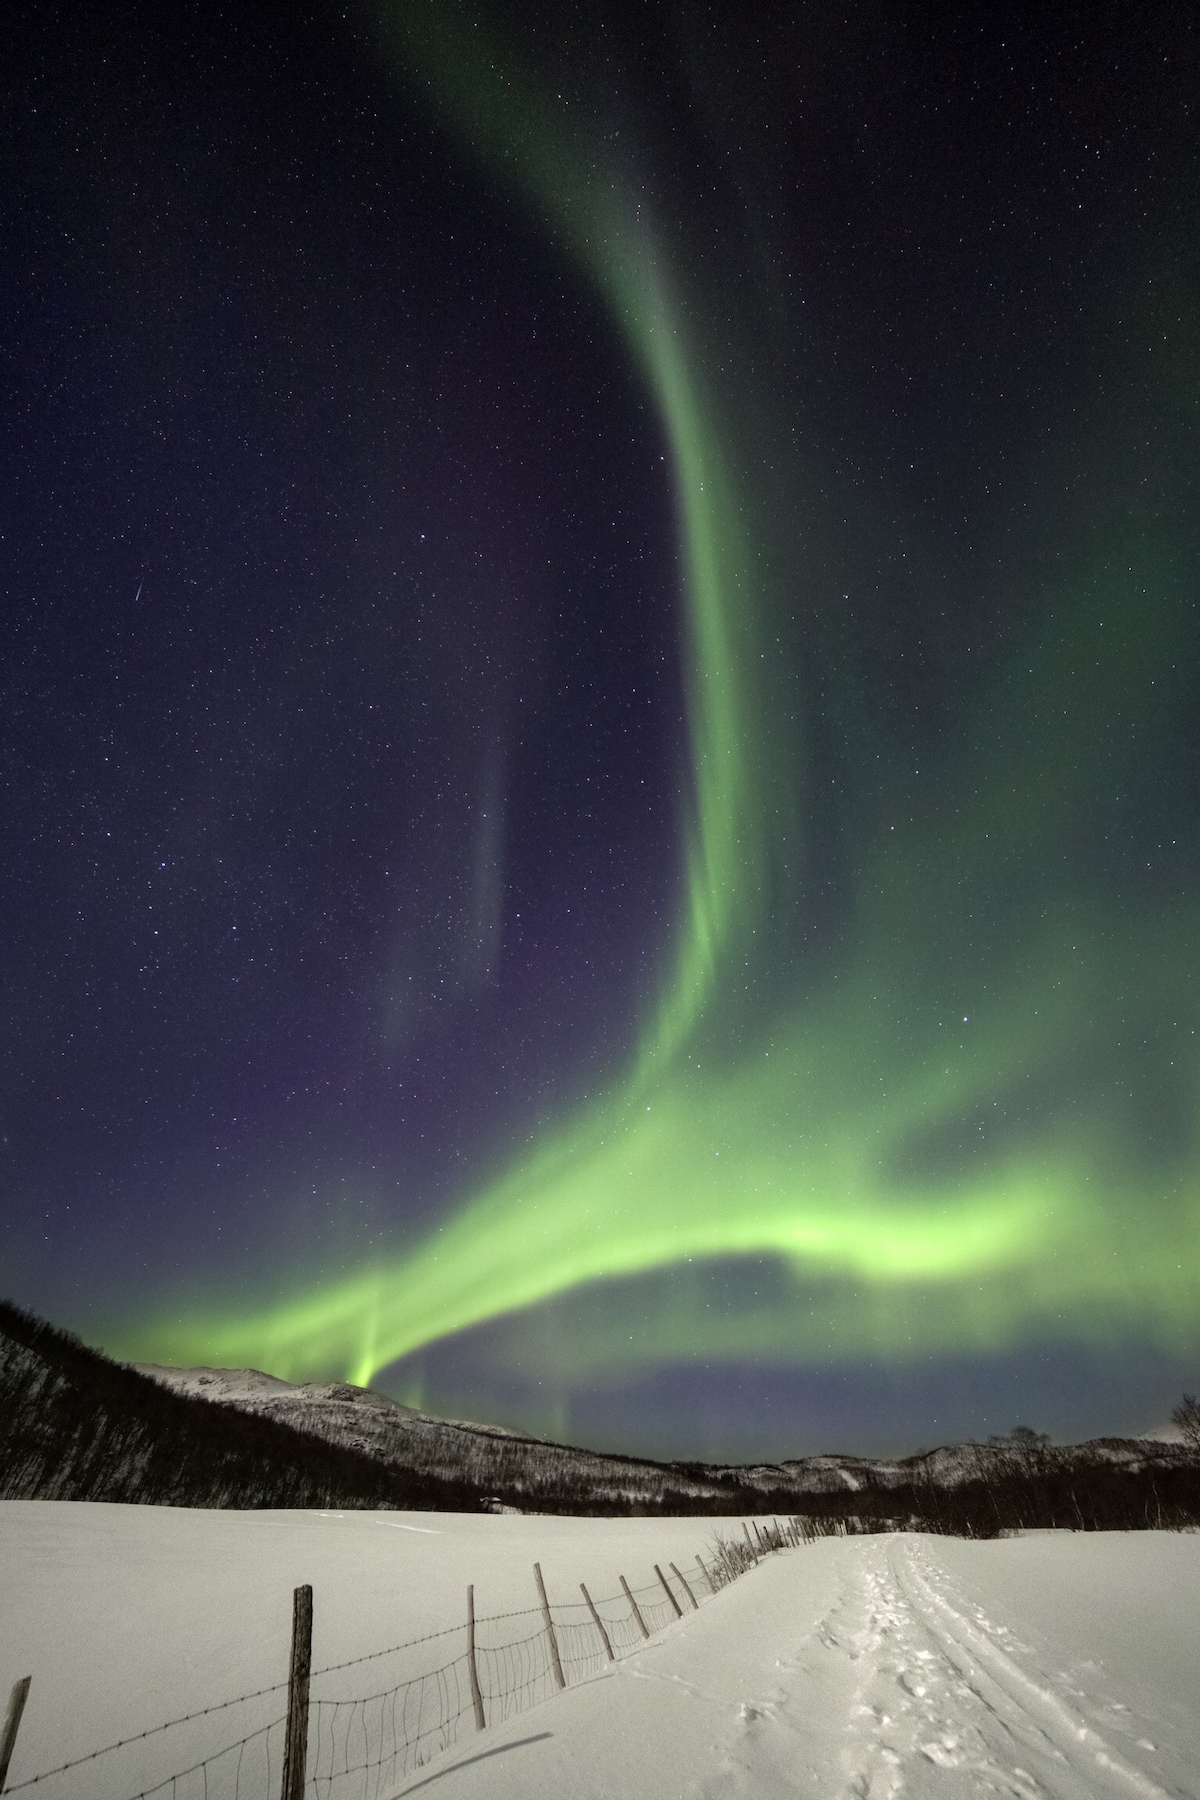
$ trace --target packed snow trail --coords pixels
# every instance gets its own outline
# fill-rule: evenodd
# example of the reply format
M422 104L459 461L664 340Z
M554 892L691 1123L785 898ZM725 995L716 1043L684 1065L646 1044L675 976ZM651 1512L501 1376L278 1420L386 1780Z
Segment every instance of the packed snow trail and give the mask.
M454 1751L395 1789L437 1800L599 1800L603 1797L773 1800L784 1795L859 1800L995 1795L1024 1800L1155 1800L1200 1794L1200 1731L1194 1697L1199 1638L1200 1540L1163 1534L1055 1536L988 1544L900 1536L830 1541L770 1562L667 1637L612 1673ZM1023 1630L1008 1619L1013 1570L1036 1563L1056 1631ZM1142 1714L1122 1697L1126 1678L1142 1693ZM1081 1643L1078 1617L1099 1604L1102 1621L1087 1620ZM1106 1608L1102 1593L1109 1576L1120 1593ZM1138 1579L1161 1571L1163 1559L1171 1566L1166 1582ZM1176 1595L1159 1618L1164 1587ZM963 1582L949 1565L967 1566Z
M887 1539L872 1547L820 1629L825 1646L857 1666L844 1723L847 1791L862 1796L938 1793L954 1786L965 1792L1009 1794L1030 1800L1041 1794L1076 1800L1109 1794L1159 1800L1167 1791L1126 1757L1084 1715L1085 1696L1066 1698L1026 1644L957 1593L929 1542Z

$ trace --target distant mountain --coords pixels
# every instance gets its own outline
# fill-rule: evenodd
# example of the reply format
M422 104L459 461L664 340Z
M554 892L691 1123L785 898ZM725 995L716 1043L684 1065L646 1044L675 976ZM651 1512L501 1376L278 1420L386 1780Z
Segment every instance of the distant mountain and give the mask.
M254 1370L178 1369L139 1364L140 1372L179 1394L202 1396L374 1457L386 1466L448 1481L459 1480L487 1497L536 1509L554 1510L574 1504L597 1510L763 1511L799 1505L806 1496L862 1494L869 1490L938 1489L1101 1465L1138 1474L1190 1462L1179 1444L1156 1440L1106 1438L1071 1447L1025 1446L1009 1441L944 1447L900 1460L829 1454L779 1462L744 1465L662 1462L614 1455L548 1442L492 1426L437 1419L370 1390L346 1384L292 1384Z
M435 1418L373 1391L342 1383L294 1385L255 1370L176 1369L144 1364L137 1370L178 1394L207 1398L373 1457L387 1467L467 1484L493 1504L515 1504L532 1509L568 1509L577 1506L625 1512L691 1503L743 1503L745 1495L736 1472L717 1474L698 1464L679 1464L616 1456L548 1442L495 1426Z
M902 1460L831 1455L746 1465L651 1461L558 1444L487 1425L438 1419L368 1390L341 1383L292 1384L255 1370L180 1369L117 1364L66 1334L0 1301L0 1498L111 1500L207 1507L303 1507L519 1510L587 1514L806 1514L832 1529L859 1528L866 1521L981 1534L1043 1523L1113 1528L1200 1520L1200 1460L1188 1448L1150 1436L1054 1447L1034 1437L944 1447Z

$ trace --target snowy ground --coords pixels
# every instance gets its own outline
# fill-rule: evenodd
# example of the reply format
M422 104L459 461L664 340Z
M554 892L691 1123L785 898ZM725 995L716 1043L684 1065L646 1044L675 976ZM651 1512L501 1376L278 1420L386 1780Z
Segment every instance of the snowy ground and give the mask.
M1109 1796L1200 1795L1200 1535L1052 1533L986 1544L921 1536L828 1540L774 1557L612 1669L457 1745L387 1791L435 1800L700 1796L1010 1796L1102 1800ZM34 1682L9 1785L121 1736L283 1678L293 1584L313 1582L317 1666L451 1627L457 1648L468 1580L481 1613L535 1604L531 1564L540 1560L552 1601L618 1592L618 1573L636 1586L673 1560L687 1573L712 1532L706 1520L595 1520L447 1515L235 1513L13 1502L0 1507L0 1690L27 1672ZM137 1762L99 1764L27 1791L50 1800L122 1800ZM227 1714L184 1728L210 1744Z
M1200 1637L1200 1537L1048 1535L993 1544L904 1537L827 1541L768 1562L635 1660L455 1753L399 1790L441 1800L532 1800L613 1796L779 1797L996 1795L1073 1800L1200 1794L1200 1711L1196 1703Z

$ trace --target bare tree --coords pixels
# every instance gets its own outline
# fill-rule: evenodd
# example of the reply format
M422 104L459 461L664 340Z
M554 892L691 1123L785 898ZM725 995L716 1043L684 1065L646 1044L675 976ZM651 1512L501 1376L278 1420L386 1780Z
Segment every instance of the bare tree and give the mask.
M1053 1461L1050 1434L1037 1432L1029 1426L1018 1424L1006 1435L989 1437L989 1444L1004 1453L1004 1462L1011 1473L1032 1477L1042 1474Z
M1200 1449L1200 1400L1194 1395L1185 1393L1181 1401L1173 1410L1171 1415L1172 1421L1182 1432L1185 1441L1191 1448Z

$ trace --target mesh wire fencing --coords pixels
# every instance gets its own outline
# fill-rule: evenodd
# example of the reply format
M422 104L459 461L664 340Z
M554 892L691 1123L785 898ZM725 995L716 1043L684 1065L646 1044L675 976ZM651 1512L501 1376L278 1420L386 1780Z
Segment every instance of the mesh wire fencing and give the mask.
M707 1559L644 1584L607 1597L552 1602L549 1623L540 1607L476 1618L473 1658L466 1623L312 1672L305 1800L386 1800L400 1781L455 1745L548 1699L563 1685L578 1685L631 1654L772 1552L809 1540L804 1521L792 1520L740 1538L715 1538ZM5 1795L23 1793L31 1800L189 1800L279 1800L283 1771L287 1686L283 1683L175 1720L4 1788ZM216 1716L228 1715L226 1742L212 1749Z
M310 1711L308 1791L321 1800L384 1800L396 1783L477 1730L469 1655L465 1651L446 1664L364 1698L314 1701ZM586 1602L555 1602L551 1608L553 1643L540 1608L476 1620L475 1666L485 1728L494 1727L552 1697L558 1691L555 1652L567 1687L597 1676L615 1662L646 1642L628 1601L620 1594L594 1601L603 1629L597 1626ZM632 1590L648 1634L653 1637L679 1616L658 1582ZM693 1592L709 1593L698 1570L693 1572Z

